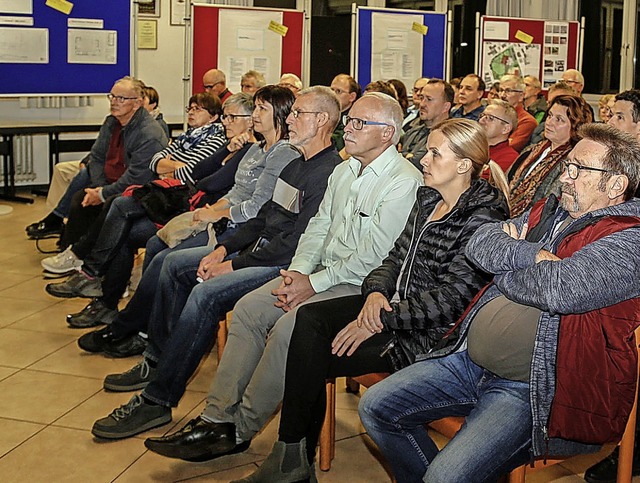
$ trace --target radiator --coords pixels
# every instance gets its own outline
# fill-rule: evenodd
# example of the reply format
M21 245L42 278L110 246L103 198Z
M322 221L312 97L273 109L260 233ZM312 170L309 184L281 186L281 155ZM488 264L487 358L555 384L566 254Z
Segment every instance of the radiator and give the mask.
M13 147L15 171L15 180L16 184L28 182L33 182L37 177L37 175L34 164L34 140L32 135L17 135L13 137ZM0 174L4 175L2 163L0 165Z

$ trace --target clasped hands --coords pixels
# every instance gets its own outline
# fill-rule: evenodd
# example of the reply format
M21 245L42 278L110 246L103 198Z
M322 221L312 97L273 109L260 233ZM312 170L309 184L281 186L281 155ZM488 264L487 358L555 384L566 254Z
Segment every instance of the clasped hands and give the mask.
M224 261L226 254L226 248L223 246L219 246L207 256L203 257L199 264L197 271L197 276L204 281L208 280L226 273L229 273L233 271L231 260Z
M504 222L502 226L502 230L508 235L512 238L518 240L525 240L528 230L528 225L526 222L519 233L515 224L510 222ZM546 250L542 249L538 251L536 256L535 263L538 263L542 261L557 261L562 260L552 253Z

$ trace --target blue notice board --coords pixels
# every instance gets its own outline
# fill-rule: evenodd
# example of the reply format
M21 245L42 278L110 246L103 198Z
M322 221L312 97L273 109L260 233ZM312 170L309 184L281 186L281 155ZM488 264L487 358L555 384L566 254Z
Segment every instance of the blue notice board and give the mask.
M447 15L444 13L378 8L358 7L356 28L357 40L355 52L356 66L355 76L362 87L370 82L381 79L371 79L372 53L372 15L376 12L397 15L421 15L423 25L428 28L427 34L422 36L422 65L417 70L421 69L421 73L417 72L411 82L416 78L423 77L447 79L446 67L447 21ZM407 46L409 50L415 44L412 40ZM396 75L392 77L401 78Z
M33 15L0 12L0 26L6 40L8 29L16 29L16 38L21 32L30 33L27 29L48 29L48 63L12 63L5 50L0 52L4 56L0 61L0 96L37 95L80 95L108 93L116 79L131 74L133 23L132 0L111 0L107 2L92 0L72 0L73 8L68 15L45 5L45 0L33 0ZM68 63L68 34L70 28L90 32L85 38L76 40L75 58L87 63ZM13 24L2 20L8 16L19 21ZM109 39L102 43L100 31ZM115 31L116 35L108 35L103 31ZM68 27L69 18L76 26ZM24 24L33 18L33 25ZM95 59L103 63L88 63ZM100 26L102 28L85 28Z

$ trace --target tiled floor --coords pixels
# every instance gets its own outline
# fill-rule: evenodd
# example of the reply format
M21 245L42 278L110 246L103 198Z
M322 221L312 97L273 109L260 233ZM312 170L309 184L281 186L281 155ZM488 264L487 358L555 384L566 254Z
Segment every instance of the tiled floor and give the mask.
M86 304L85 300L65 300L53 298L45 293L40 264L43 257L25 236L24 226L41 218L48 211L40 197L33 205L11 204L14 212L0 217L0 482L122 482L227 481L251 473L270 450L277 431L277 416L254 441L247 452L211 462L195 464L164 458L146 450L142 442L148 435L160 435L179 427L199 413L217 363L215 352L204 360L174 414L174 422L161 428L124 441L104 442L94 439L89 431L94 421L129 399L130 394L107 393L101 389L104 375L128 369L137 362L138 358L121 360L83 353L76 345L76 339L86 331L69 329L64 320L65 314L79 310ZM338 395L336 457L331 471L317 474L320 482L384 482L390 480L357 417L357 397L346 393L342 390ZM526 479L530 482L583 482L580 476L598 457L577 458L533 474Z

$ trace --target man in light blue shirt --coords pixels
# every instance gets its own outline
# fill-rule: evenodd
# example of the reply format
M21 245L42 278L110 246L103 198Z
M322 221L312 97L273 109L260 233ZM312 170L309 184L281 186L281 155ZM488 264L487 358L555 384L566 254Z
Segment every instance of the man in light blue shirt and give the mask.
M201 415L177 432L165 437L148 439L144 444L150 449L165 456L200 461L246 450L252 438L263 426L275 411L283 396L286 358L297 309L301 304L361 293L360 286L365 276L385 258L404 226L415 200L416 191L422 182L421 173L397 152L396 147L401 132L402 111L397 101L382 93L369 93L354 103L345 123L344 139L346 151L351 157L335 168L317 214L310 222L300 240L289 270L281 270L281 277L244 296L235 306L227 343L207 400L207 406Z

